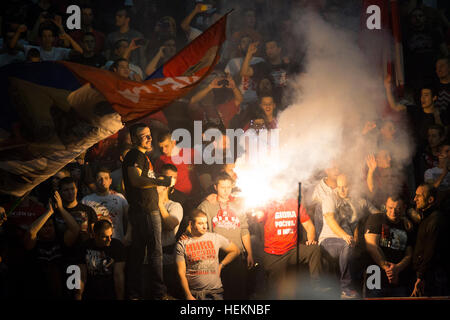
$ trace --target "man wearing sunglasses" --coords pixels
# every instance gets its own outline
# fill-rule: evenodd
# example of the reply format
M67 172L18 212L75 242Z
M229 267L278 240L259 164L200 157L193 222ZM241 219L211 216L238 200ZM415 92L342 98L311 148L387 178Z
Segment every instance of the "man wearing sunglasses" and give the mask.
M129 258L129 298L134 299L143 298L147 284L142 279L144 270L142 265L147 264L150 269L148 274L152 276L152 282L148 284L148 288L152 288L151 296L155 299L167 299L167 289L163 281L163 267L161 239L162 226L161 221L161 216L158 205L158 194L155 186L172 187L175 182L173 178L164 176L156 177L151 163L146 153L152 151L152 140L150 128L146 124L136 123L129 128L133 147L126 155L122 165L125 193L129 203L129 217L132 229L132 240Z

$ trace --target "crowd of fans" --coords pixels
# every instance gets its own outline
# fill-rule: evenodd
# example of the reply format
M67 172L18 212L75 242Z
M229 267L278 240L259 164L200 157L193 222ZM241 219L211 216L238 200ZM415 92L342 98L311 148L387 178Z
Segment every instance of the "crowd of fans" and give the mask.
M442 7L433 8L414 0L401 2L400 18L402 29L406 81L405 100L398 97L388 76L384 81L390 116L361 125L362 135L377 148L368 151L363 191L354 196L352 190L355 172L346 172L338 158L322 172L319 181L309 192L310 196L300 208L290 199L248 213L244 211L235 182L234 164L178 164L173 157L195 157L192 149L178 148L170 133L179 127L193 132L193 120L202 121L204 131L213 127L223 133L229 128L276 129L278 113L288 107L292 99L289 83L304 70L305 49L300 41L294 41L295 12L312 9L328 20L336 13L359 13L358 1L341 2L332 0L314 1L193 1L96 0L92 1L11 0L2 4L0 66L16 63L64 60L109 70L134 81L142 81L230 9L226 40L217 67L191 93L141 121L96 144L20 200L2 194L0 218L0 297L14 298L91 299L242 299L287 297L292 266L307 265L310 282L297 282L310 289L304 297L322 297L330 293L330 278L337 283L339 298L402 296L450 296L450 238L448 216L450 212L450 144L448 132L450 121L450 24ZM68 30L65 25L66 7L77 3L81 9L81 30ZM404 132L411 136L415 146L414 155L407 161L394 151L401 149L399 135ZM371 264L381 267L381 286L368 288L366 270ZM81 282L79 288L67 271L69 266L80 266ZM231 142L223 134L223 141L214 143L215 153L229 148Z

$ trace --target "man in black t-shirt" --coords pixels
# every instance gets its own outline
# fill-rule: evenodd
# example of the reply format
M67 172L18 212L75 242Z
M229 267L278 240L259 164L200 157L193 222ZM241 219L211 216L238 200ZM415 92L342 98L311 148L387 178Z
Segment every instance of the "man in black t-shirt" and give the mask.
M381 289L371 289L367 288L367 295L371 297L394 296L408 296L407 286L409 278L408 268L411 263L413 238L412 231L412 224L405 216L405 205L401 198L394 196L390 196L386 202L386 212L369 216L366 226L364 236L367 250L373 261L382 268Z
M128 269L130 298L137 299L143 297L147 285L142 282L142 266L148 258L152 283L148 286L153 290L152 294L155 299L167 299L167 289L163 281L163 267L161 238L162 226L161 215L158 205L158 194L155 186L174 186L175 180L169 177L156 177L151 163L146 153L152 150L152 140L150 128L146 124L138 123L130 126L130 135L133 147L126 155L122 164L123 176L126 196L129 203L129 217L132 230L132 242L130 252Z
M125 276L124 272L125 266L125 250L119 239L112 238L113 231L111 222L104 220L100 220L94 224L94 238L84 242L81 249L80 265L81 273L81 284L79 294L76 298L90 300L124 300Z

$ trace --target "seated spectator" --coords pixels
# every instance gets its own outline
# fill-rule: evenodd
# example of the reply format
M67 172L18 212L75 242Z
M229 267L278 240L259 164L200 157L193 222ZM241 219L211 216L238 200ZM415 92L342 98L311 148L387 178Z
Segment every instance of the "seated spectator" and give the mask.
M424 176L424 182L431 185L439 191L442 192L450 191L450 176L449 172L450 164L449 157L450 159L450 144L446 143L439 146L439 162L438 166L432 168L425 171Z
M96 39L94 33L87 32L82 36L81 45L83 49L83 54L73 55L70 61L99 68L105 65L106 59L101 55L95 52L95 48L96 44L95 43Z
M124 7L116 11L115 19L118 30L108 34L106 38L105 45L105 57L109 60L113 60L113 52L115 45L118 40L124 39L130 42L134 39L143 39L143 35L138 31L131 29L130 24L131 18L127 7ZM129 57L129 61L134 64L140 66L142 65L143 53L142 47L141 49L133 51Z
M83 48L77 44L65 31L61 21L61 16L59 18L52 20L53 25L47 24L41 24L39 30L39 34L41 41L41 45L39 46L24 45L23 47L26 55L31 48L35 48L40 51L40 56L42 61L47 61L68 60L71 49L65 48L54 47L55 38L57 34L57 30L55 26L59 29L59 36L70 44L74 48L72 49L82 54L83 52Z
M77 300L123 300L125 289L125 250L122 244L118 239L112 238L113 230L111 223L106 220L98 220L94 226L94 237L88 240L83 243L80 257L81 279L80 289L76 297Z
M370 215L366 224L364 235L367 250L373 261L382 268L381 289L367 289L367 297L391 297L408 296L408 291L410 276L408 269L411 263L414 236L412 231L412 225L405 216L405 204L402 198L390 195L385 204L386 209L384 213Z
M129 244L131 241L131 229L129 224L127 224L128 220L128 202L122 194L114 192L110 188L112 181L109 170L105 168L100 168L96 174L96 192L86 196L82 199L81 203L90 207L96 212L98 220L105 219L112 223L113 229L113 233L112 237L119 240L125 244Z
M94 41L95 45L93 49L95 54L98 55L103 52L105 40L105 34L93 28L93 23L95 19L94 10L89 4L84 4L84 6L81 6L81 29L70 32L70 36L78 43L82 46L83 42L83 38L85 34L90 34L94 37Z
M413 252L412 265L416 274L414 286L411 296L415 297L428 296L445 296L449 294L449 288L448 284L449 278L449 246L450 242L449 237L449 224L447 215L442 212L437 205L436 196L437 193L434 187L426 184L422 184L417 188L415 198L415 208L420 216L417 233L416 243Z
M333 259L338 259L339 263L341 291L341 298L346 299L353 299L358 297L358 293L354 290L352 281L358 280L352 278L350 266L351 260L355 250L355 245L358 244L361 231L361 225L367 217L367 212L374 214L380 211L367 201L361 198L354 196L352 192L346 176L342 174L337 177L337 185L335 194L324 199L322 207L323 215L323 227L319 237L319 243L329 255Z
M186 238L177 242L176 249L176 260L179 279L185 295L186 300L223 300L223 291L222 282L220 277L221 271L239 255L239 250L237 246L220 234L208 232L208 219L206 214L200 210L194 209L189 219L189 231ZM220 248L226 252L226 256L219 262L219 252Z
M112 59L106 62L103 68L106 69L110 69L114 62L120 59L125 59L128 61L129 56L133 50L137 48L133 40L129 43L124 39L120 39L114 44L114 48L113 53L111 57ZM130 73L131 79L143 79L143 74L142 70L139 66L129 62Z

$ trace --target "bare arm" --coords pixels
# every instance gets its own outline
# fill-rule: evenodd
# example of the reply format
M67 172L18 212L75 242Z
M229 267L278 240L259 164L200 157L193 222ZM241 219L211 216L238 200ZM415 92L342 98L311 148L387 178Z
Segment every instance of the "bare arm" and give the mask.
M243 244L244 247L247 252L247 265L249 268L253 267L254 263L252 248L251 243L251 237L249 232L241 237Z
M56 16L54 20L52 20L55 25L59 28L60 32L60 37L64 40L66 45L69 44L71 45L74 50L82 54L83 53L83 49L82 48L70 35L66 33L62 24L62 20L61 16Z
M135 167L128 167L127 170L128 176L133 187L138 188L144 189L156 187L158 185L163 185L167 186L171 185L169 183L170 179L169 178L159 179L155 179L146 177L141 175L143 171L139 168Z
M241 77L250 77L252 76L254 71L253 70L250 66L250 62L253 56L257 51L258 42L254 42L249 45L246 56L245 57L241 67L240 74Z
M181 285L185 294L187 300L196 300L192 295L190 290L189 287L188 281L186 275L186 265L185 260L181 261L176 261L177 265L177 269L179 277L180 277Z
M43 226L53 214L54 212L53 208L50 203L48 208L47 211L34 221L33 222L30 226L28 231L25 237L24 245L27 250L29 250L33 249L36 244L37 236L38 232L40 231Z
M125 272L124 274L125 266L125 262L118 262L114 264L114 282L116 297L117 300L124 300L125 282Z
M193 10L188 16L184 18L180 25L183 31L187 34L189 33L190 29L190 24L195 16L203 10L201 10L202 4L198 2Z
M27 30L27 26L22 24L22 25L19 26L10 43L9 46L10 49L14 49L16 46L20 48L21 50L25 49L22 47L24 46L18 45L18 41L22 33L26 32Z
M379 246L378 244L380 236L379 234L369 233L368 232L363 236L365 237L366 245L367 250L372 258L381 268L385 269L387 265L387 262L383 252Z
M366 180L369 191L372 193L374 192L374 181L373 176L375 171L377 167L377 163L375 158L373 154L369 154L366 159L366 163L368 167L368 171Z
M193 95L190 101L190 104L194 104L199 102L213 89L217 88L221 88L221 86L217 83L222 79L218 77L216 78L214 78L209 85L204 88Z
M350 245L353 243L353 236L348 234L340 227L335 218L333 212L330 212L323 215L324 217L325 222L326 222L333 232L343 239Z
M315 227L311 220L312 219L310 219L303 223L302 224L302 225L306 231L307 235L307 238L306 245L317 244L316 238L316 234Z
M233 260L237 257L238 257L240 253L239 249L234 243L230 242L230 245L223 250L228 253L220 263L219 266L219 274L223 268L224 267L229 264Z
M397 103L392 92L391 83L391 76L389 75L387 75L385 79L384 84L386 92L386 96L388 101L389 107L393 110L398 112L402 111L406 111L406 106Z
M151 75L157 68L160 61L165 57L164 52L164 46L161 46L158 51L157 53L147 65L145 69L145 72L147 76Z

